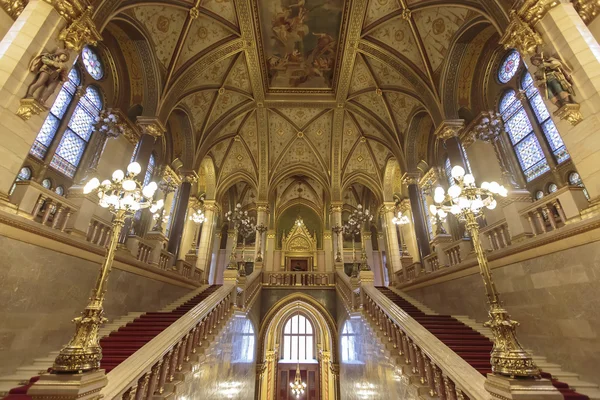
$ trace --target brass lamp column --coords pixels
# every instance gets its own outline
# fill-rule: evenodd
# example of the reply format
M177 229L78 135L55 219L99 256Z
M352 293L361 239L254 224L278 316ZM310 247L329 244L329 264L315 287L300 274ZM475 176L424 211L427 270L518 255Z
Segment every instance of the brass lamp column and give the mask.
M236 254L238 234L242 226L247 226L251 224L251 221L248 215L247 211L242 210L242 207L240 203L238 203L233 210L228 211L225 215L226 219L233 225L234 229L234 240L230 256L230 261L227 267L228 270L238 270L237 260Z
M494 195L507 196L507 190L495 182L482 182L479 188L475 185L474 175L466 174L462 166L455 166L452 170L452 176L456 183L449 188L447 195L440 186L435 189L434 201L439 205L430 207L430 212L443 218L447 212L451 212L460 220L465 221L467 229L470 233L477 258L488 301L490 321L484 324L492 330L494 338L491 359L492 371L497 374L515 377L538 377L540 372L530 355L523 348L516 337L516 328L519 324L511 318L501 301L493 280L485 251L482 246L479 235L479 226L476 217L482 214L483 206L493 210L497 205Z
M142 167L136 161L127 167L127 175L121 170L115 171L112 176L112 180L105 180L101 184L97 178L93 178L84 186L84 193L96 192L99 198L99 205L107 209L114 214L112 233L106 255L88 304L81 316L74 319L76 326L75 334L68 344L62 349L56 359L52 368L53 372L79 373L99 369L102 356L102 351L99 343L98 332L100 325L107 320L103 315L103 302L105 298L107 284L120 234L127 219L140 209L150 208L151 212L155 212L163 206L163 200L153 203L153 197L158 185L154 182L150 182L146 187L142 188L140 182L135 178L139 173Z
M337 245L336 244L337 249L336 253L335 262L339 263L343 261L340 246L340 242L339 237L343 232L344 228L338 225L337 225L331 229L335 234L336 235L336 239Z

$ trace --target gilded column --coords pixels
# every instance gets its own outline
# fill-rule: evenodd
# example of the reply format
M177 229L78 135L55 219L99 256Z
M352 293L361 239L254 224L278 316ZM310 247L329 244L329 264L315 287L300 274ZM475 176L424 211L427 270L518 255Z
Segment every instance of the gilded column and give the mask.
M392 281L395 273L396 272L402 269L401 257L397 231L397 227L392 221L396 214L396 206L394 202L385 202L381 209L381 213L385 232L386 245L387 251L386 256L387 266L390 277L390 281Z
M255 266L262 267L264 262L266 250L266 234L268 223L268 217L269 209L267 203L258 203L257 206L257 210L256 235L254 257L255 262Z
M344 250L343 249L343 234L340 230L336 236L336 244L333 249L335 253L331 255L326 255L326 257L333 257L334 263L336 269L343 269ZM337 230L335 229L343 227L342 214L343 203L339 202L332 202L330 210L331 212L331 222L332 230ZM339 254L342 258L337 259Z
M420 259L423 263L424 258L431 253L429 242L429 238L425 217L425 210L423 210L423 203L421 197L420 189L418 185L418 173L405 173L402 179L403 183L407 185L413 219L414 227Z
M184 229L186 221L186 216L191 193L192 185L197 179L196 173L192 171L186 171L182 173L182 181L173 216L171 216L172 220L168 247L168 251L177 257L180 253Z

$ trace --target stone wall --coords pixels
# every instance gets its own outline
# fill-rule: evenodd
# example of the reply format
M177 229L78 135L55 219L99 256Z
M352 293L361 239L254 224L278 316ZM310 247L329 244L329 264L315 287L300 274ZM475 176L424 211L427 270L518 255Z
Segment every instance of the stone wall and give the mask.
M263 288L261 292L261 321L265 316L276 303L287 296L296 293L301 292L316 299L319 303L325 307L335 321L336 319L336 294L335 290L327 289L316 289L302 290L301 288L297 289L284 289L276 288L278 289Z
M34 358L46 357L49 352L57 350L68 341L74 331L74 326L70 321L84 309L95 281L100 265L96 263L4 237L0 237L0 358L0 375L12 374L17 367L30 364ZM105 306L105 315L110 320L129 312L158 310L189 292L187 288L176 286L113 268L109 281Z
M522 325L518 329L518 337L527 349L531 349L538 355L547 357L549 362L561 364L563 370L580 374L582 379L600 384L600 329L600 245L596 242L502 267L493 270L494 281L511 316ZM483 285L480 275L476 274L406 292L437 312L445 314L466 315L479 321L487 320L487 311Z

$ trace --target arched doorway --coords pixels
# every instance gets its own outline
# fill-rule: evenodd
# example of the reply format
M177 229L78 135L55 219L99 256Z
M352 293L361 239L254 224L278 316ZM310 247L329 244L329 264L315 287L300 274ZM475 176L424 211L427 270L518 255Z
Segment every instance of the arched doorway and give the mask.
M338 370L337 356L335 351L337 335L334 320L325 308L310 296L300 293L296 293L283 298L272 307L263 320L259 336L259 349L257 371L257 398L261 400L295 400L289 385L294 382L298 366L302 381L307 384L302 400L338 400L338 376L333 372Z

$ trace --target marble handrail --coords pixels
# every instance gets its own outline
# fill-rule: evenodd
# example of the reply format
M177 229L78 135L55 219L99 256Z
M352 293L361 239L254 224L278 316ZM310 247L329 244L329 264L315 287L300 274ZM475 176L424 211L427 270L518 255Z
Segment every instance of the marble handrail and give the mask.
M176 370L180 371L181 364L189 357L193 347L214 328L218 322L224 318L231 309L232 292L237 289L232 284L225 284L196 306L107 374L108 378L108 383L100 393L105 399L117 399L126 398L137 390L140 382L144 385L144 393L139 393L139 399L153 398L154 389L165 384L165 378Z
M337 271L336 276L336 287L339 291L341 296L348 307L351 311L357 310L360 306L360 293L353 286L351 279L342 271Z
M464 393L471 399L488 399L489 395L484 387L485 377L478 372L464 360L372 285L362 285L365 297L363 306L379 327L390 340L396 339L396 344L400 345L399 352L405 355L407 362L411 364L415 372L423 378L434 392L451 390L454 398L460 398L460 394Z
M262 286L262 276L263 272L259 269L256 269L246 278L242 288L242 292L238 293L237 302L237 306L242 309L246 309L247 307L255 297L255 296L260 290Z

